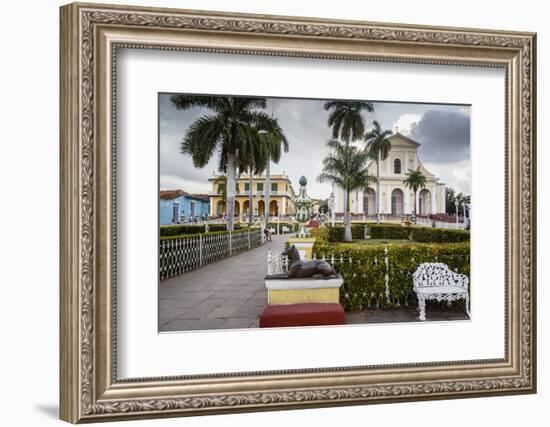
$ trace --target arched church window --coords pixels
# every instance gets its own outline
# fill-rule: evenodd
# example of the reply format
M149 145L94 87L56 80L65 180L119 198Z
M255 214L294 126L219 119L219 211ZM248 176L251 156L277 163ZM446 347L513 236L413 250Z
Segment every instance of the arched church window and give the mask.
M397 174L401 174L401 160L399 159L395 159L394 162L394 173Z

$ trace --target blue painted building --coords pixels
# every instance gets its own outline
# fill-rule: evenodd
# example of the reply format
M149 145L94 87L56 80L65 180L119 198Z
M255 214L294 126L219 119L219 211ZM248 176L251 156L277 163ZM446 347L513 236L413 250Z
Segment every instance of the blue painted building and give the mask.
M159 214L160 220L160 225L168 225L195 222L201 219L206 219L210 211L210 204L208 195L194 194L190 194L182 190L169 190L165 191L160 191L160 198L159 196L160 206Z

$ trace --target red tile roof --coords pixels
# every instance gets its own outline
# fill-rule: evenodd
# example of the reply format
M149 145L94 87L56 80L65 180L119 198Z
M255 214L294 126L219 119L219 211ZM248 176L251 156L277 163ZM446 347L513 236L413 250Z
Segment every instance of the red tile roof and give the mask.
M172 200L178 197L190 194L188 193L183 190L179 189L180 190L166 190L160 191L160 199L165 200Z
M190 196L200 200L208 202L209 200L209 195L207 194L191 194Z
M187 196L195 199L208 202L209 198L208 194L192 194L180 189L175 190L166 190L160 191L160 200L172 200L179 197L183 196Z

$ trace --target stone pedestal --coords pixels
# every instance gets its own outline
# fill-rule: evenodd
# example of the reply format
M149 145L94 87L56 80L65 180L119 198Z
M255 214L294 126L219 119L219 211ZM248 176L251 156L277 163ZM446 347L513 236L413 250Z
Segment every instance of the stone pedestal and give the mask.
M323 303L308 303L306 304L291 304L287 305L283 304L269 305L265 308L260 317L259 324L260 328L299 326L316 326L341 325L345 323L345 314L341 304Z
M316 238L302 237L293 237L288 240L289 244L295 246L298 251L300 255L300 259L305 260L311 260L313 257L313 246L315 242Z
M339 288L344 283L341 277L327 279L316 279L312 278L300 279L272 279L266 278L265 285L268 291L268 304L287 304L310 303L335 303L339 304Z
M300 279L289 279L277 277L266 277L265 283L268 291L268 304L260 316L260 327L316 326L327 325L337 325L345 323L344 311L339 302L339 289L343 283L342 276L328 279L316 279L312 278Z

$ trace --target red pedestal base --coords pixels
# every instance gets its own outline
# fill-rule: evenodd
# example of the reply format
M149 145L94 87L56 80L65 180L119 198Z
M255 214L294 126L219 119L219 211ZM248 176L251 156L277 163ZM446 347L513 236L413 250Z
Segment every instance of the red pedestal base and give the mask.
M345 323L345 317L343 308L340 304L334 303L303 303L299 304L274 304L266 306L260 317L259 324L260 327L278 327L301 326L337 325Z

